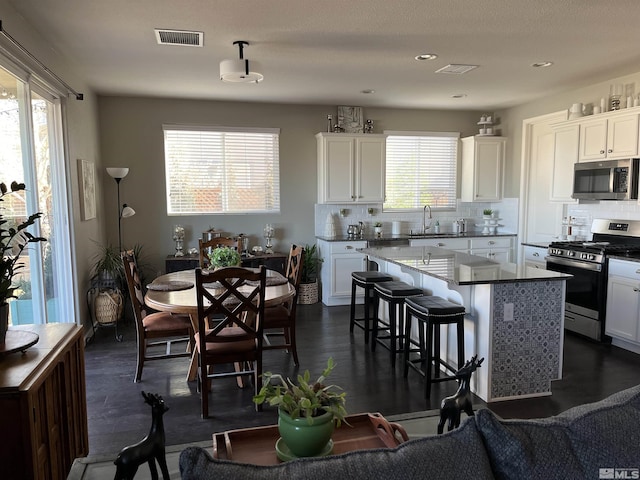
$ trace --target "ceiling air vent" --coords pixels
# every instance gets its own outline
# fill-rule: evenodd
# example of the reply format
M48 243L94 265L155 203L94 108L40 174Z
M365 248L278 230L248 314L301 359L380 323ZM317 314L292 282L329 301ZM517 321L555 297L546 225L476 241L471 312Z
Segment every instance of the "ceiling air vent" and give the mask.
M441 68L434 73L460 74L463 74L468 72L473 69L478 68L478 65L451 64Z
M160 29L155 29L155 33L158 44L165 45L193 46L198 47L203 47L203 32Z

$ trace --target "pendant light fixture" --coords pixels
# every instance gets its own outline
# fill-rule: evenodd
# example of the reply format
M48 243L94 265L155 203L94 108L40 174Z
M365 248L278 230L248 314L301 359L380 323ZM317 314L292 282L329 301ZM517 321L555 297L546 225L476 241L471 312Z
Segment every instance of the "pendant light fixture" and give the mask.
M246 41L236 41L232 43L239 46L239 59L228 59L220 62L220 79L225 82L232 83L258 83L262 81L264 77L259 71L261 67L259 63L255 61L250 61L244 58L243 49L250 44Z

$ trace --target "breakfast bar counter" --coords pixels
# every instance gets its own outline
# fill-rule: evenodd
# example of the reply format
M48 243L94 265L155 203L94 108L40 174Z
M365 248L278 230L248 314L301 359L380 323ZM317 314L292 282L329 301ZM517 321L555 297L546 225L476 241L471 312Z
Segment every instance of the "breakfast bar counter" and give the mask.
M435 247L381 247L358 250L379 265L379 269L407 283L423 288L426 294L438 296L465 306L465 358L470 359L474 354L485 358L484 365L473 374L472 385L473 392L486 402L528 397L551 395L551 382L562 377L562 362L564 319L565 282L569 275L510 263L498 263L487 258ZM457 362L455 329L450 327L441 334L441 356L453 365Z

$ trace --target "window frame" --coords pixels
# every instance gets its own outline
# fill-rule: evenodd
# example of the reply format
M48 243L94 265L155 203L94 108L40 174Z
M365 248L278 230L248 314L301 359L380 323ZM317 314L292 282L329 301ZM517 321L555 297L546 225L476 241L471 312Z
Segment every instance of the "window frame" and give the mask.
M451 160L451 164L453 171L448 181L453 184L453 201L443 206L438 206L437 201L430 200L422 201L419 198L419 192L413 192L412 200L416 206L405 208L395 208L386 206L386 200L381 207L384 212L392 212L396 213L421 211L427 203L433 211L455 211L457 208L457 204L459 196L458 179L458 175L460 164L460 132L413 131L399 131L385 130L383 134L387 135L386 157L387 159L385 171L385 184L387 189L390 183L388 175L389 161L389 150L390 140L394 137L435 137L455 139L455 155Z
M166 209L168 216L226 215L277 214L281 213L280 151L280 128L234 127L214 125L163 124L164 161L165 165ZM180 211L174 206L171 198L172 190L169 151L170 146L167 142L167 134L180 131L192 133L199 132L209 132L215 134L258 134L272 136L272 145L271 172L273 176L270 186L271 190L271 203L269 202L267 192L262 200L261 208L243 210L229 209L229 200L233 194L232 187L228 185L224 177L221 182L221 209L215 209L213 203L206 205L206 211L193 208L195 204L191 205L192 208L188 211L184 209ZM254 168L258 165L256 157L250 155L241 161L236 161L236 165L244 170ZM227 161L230 152L224 151L222 156L211 162L210 168L224 168L223 163ZM220 140L218 147L224 149L224 141ZM267 173L269 166L262 171L255 172L259 174ZM238 146L242 142L237 142Z

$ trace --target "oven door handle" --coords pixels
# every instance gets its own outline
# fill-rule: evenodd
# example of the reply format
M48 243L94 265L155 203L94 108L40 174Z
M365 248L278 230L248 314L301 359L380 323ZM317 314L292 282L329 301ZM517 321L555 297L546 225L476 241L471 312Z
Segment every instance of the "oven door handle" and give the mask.
M602 265L597 263L584 262L575 260L562 258L560 257L546 256L545 259L547 263L555 264L578 268L585 270L600 272L602 271Z

